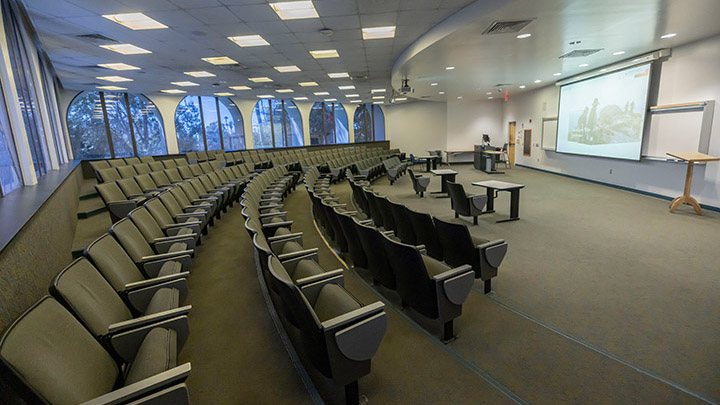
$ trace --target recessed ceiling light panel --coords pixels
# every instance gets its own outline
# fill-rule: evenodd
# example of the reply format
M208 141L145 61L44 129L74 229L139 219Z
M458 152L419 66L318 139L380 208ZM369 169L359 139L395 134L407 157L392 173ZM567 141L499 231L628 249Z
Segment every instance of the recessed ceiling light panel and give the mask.
M272 95L257 95L258 98L268 99L273 98L275 97Z
M186 91L178 89L168 89L164 90L161 90L161 92L169 94L181 94L186 93Z
M258 35L246 35L242 36L232 36L227 38L237 44L238 46L243 47L268 46L270 45L262 36Z
M252 78L249 78L249 80L254 82L257 83L272 82L273 80L267 77L256 77Z
M379 27L374 27L362 28L362 33L364 41L365 40L377 39L392 38L395 36L396 26L383 26Z
M189 72L184 72L184 74L194 77L200 77L198 78L207 77L213 77L216 75L206 71L187 71Z
M114 91L128 90L127 89L127 88L116 86L97 86L96 88L103 90Z
M124 82L133 81L133 79L128 78L120 76L103 76L99 77L96 77L96 79L108 81L113 82Z
M237 64L238 62L226 56L223 56L219 57L212 57L202 58L202 60L212 64L215 65L226 65Z
M339 57L337 50L333 49L331 50L319 50L309 51L309 52L313 57L317 59L326 58L335 58Z
M353 85L346 85L342 86L338 86L338 89L341 90L354 90L355 88L355 86Z
M338 73L328 73L328 76L331 78L348 78L349 76L350 75L346 72L342 72Z
M670 33L663 35L659 38L663 39L667 39L675 37L678 34L674 33Z
M318 86L318 83L316 82L300 82L299 85L303 87L311 87Z
M294 100L302 101L304 100L308 100L308 98L303 96L304 97L294 97Z
M277 89L276 92L281 93L291 93L295 91L291 89L290 89Z
M234 96L234 94L233 93L225 92L218 92L213 94L216 96L222 96L227 97Z
M100 45L98 45L102 48L106 49L125 55L153 53L150 51L142 48L131 44L125 44Z
M288 2L270 3L269 5L277 14L282 20L304 19L311 18L319 18L312 1L286 1Z
M293 72L298 72L302 70L297 66L295 65L291 65L289 66L277 66L273 68L282 73Z
M528 38L532 36L532 34L528 33L524 33L516 36L516 38L521 39L523 39Z
M371 92L371 94L382 93L386 92L386 89L372 89Z
M98 66L105 68L121 71L126 70L140 70L141 68L127 64L123 63L109 63L105 64L98 64Z
M123 14L113 14L103 15L103 17L133 30L138 30L159 29L168 28L167 26L149 17L142 13L125 13Z
M322 96L329 95L329 92L314 92L313 94L317 96Z
M171 84L178 86L184 87L195 86L200 86L198 85L200 84L189 81L181 81L177 82L171 82Z
M230 89L237 90L251 90L251 88L247 86L229 86Z

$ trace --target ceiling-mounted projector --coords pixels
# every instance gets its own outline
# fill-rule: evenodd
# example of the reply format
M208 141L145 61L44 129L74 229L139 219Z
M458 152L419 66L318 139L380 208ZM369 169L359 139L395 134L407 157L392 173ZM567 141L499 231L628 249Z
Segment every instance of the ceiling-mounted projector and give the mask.
M402 79L402 84L399 90L403 93L414 93L414 89L413 88L409 86L409 79Z

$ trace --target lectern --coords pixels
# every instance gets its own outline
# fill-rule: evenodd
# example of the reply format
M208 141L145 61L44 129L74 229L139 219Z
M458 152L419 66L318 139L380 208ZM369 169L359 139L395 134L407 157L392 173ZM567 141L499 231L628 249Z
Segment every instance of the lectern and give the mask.
M670 205L670 213L674 212L681 204L687 204L693 207L697 215L701 215L701 208L698 202L690 196L691 185L692 183L693 167L695 162L702 162L719 161L720 158L711 156L697 152L679 152L677 153L666 153L670 156L688 162L684 191L683 195L675 198Z

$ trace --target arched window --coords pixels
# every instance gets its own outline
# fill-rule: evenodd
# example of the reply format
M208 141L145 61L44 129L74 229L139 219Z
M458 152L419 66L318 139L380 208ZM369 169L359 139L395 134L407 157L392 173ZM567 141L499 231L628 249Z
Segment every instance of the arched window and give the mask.
M303 137L302 120L300 112L294 102L290 100L276 100L264 99L257 102L252 114L252 123L254 146L256 149L265 148L276 148L283 147L304 146Z
M175 123L179 149L180 153L205 150L224 150L229 151L245 149L243 119L239 109L228 97L195 96L186 96L178 105L175 115Z
M123 93L89 91L78 94L69 105L67 116L67 127L75 159L89 159L155 155L165 155L167 151L162 118L156 106L143 95Z
M316 102L313 106L309 115L310 135L311 145L334 144L348 143L348 118L344 108L341 103L333 102Z
M354 120L355 142L369 142L385 140L385 126L384 115L380 106L372 104L360 104L356 109L354 115Z

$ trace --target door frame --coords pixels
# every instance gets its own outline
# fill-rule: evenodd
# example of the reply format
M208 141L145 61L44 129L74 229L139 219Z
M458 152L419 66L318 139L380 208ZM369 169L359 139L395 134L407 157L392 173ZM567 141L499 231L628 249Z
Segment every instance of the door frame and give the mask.
M509 162L511 167L515 165L515 141L516 121L511 121L509 122L508 145L508 156Z

